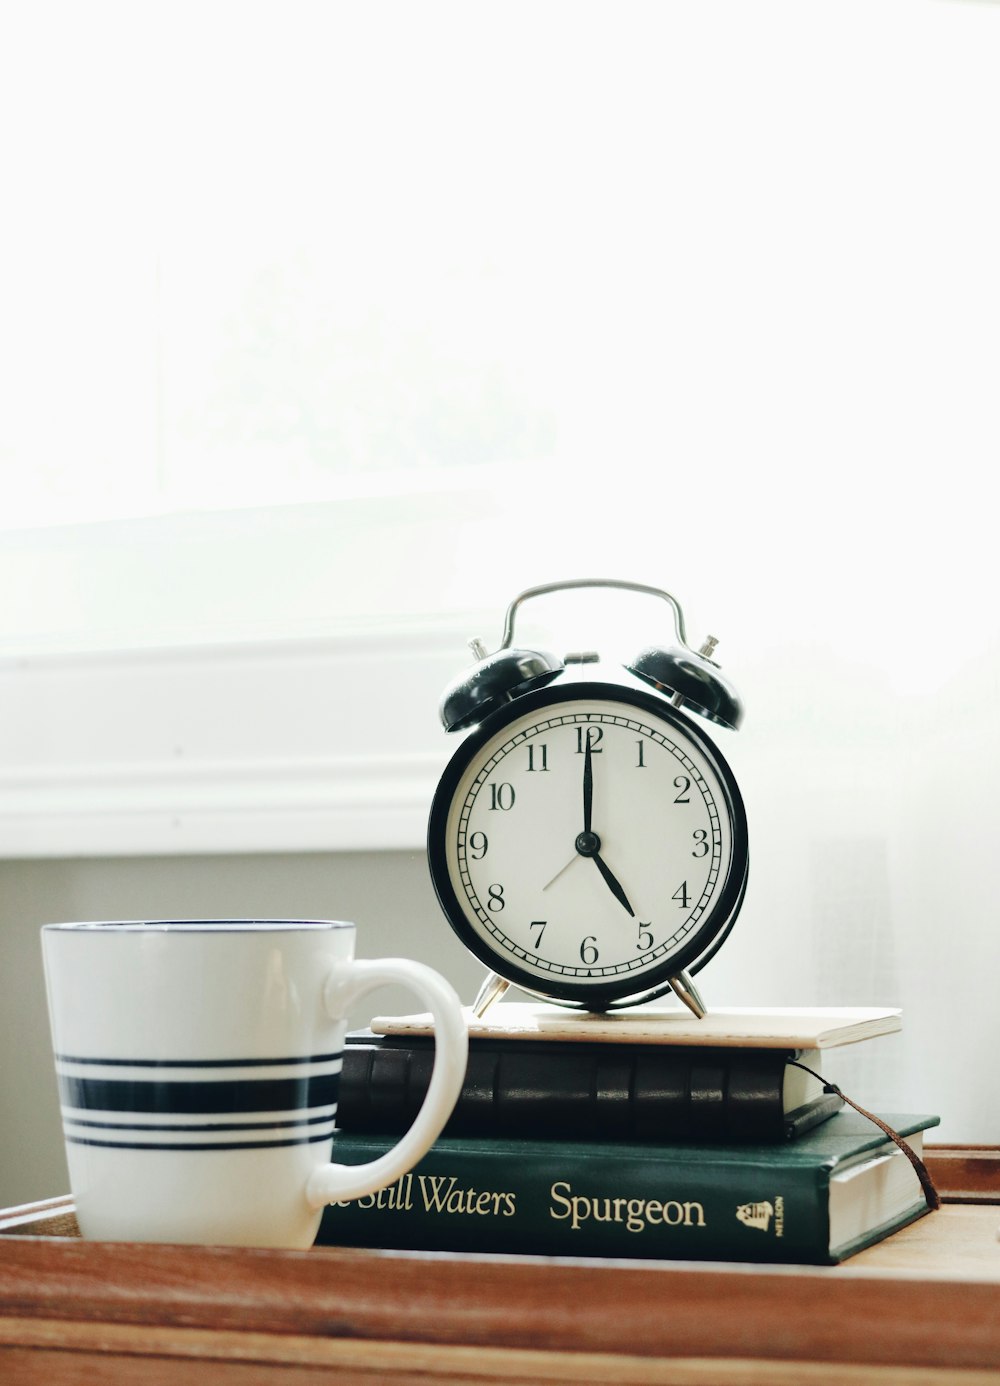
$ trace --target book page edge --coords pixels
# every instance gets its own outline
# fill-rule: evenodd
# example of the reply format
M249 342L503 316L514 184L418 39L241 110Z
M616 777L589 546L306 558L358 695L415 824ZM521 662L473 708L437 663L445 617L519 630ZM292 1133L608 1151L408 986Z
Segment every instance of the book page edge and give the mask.
M481 1020L466 1009L470 1039L554 1041L567 1042L665 1044L711 1047L788 1048L830 1049L897 1032L902 1028L902 1011L896 1008L734 1008L710 1012L702 1021L679 1011L643 1012L624 1014L575 1013L558 1008L507 1003L506 1014L502 1002L493 1014ZM369 1026L377 1035L427 1037L434 1033L429 1014L396 1016L375 1016Z

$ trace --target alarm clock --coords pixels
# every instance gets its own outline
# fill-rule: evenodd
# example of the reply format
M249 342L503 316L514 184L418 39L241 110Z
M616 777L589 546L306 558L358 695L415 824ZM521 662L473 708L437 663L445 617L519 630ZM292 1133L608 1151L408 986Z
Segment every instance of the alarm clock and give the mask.
M577 579L528 588L508 606L502 643L492 654L477 640L470 642L477 661L446 689L439 706L443 726L463 738L443 773L430 806L427 846L430 874L442 910L461 942L490 970L472 1009L480 1017L512 983L535 998L597 1012L638 1004L672 991L699 1017L706 1007L690 975L705 966L729 934L744 900L748 871L748 837L744 804L732 770L704 728L705 722L736 730L742 719L742 702L713 659L714 636L695 651L687 643L683 613L675 597L655 587L613 579ZM673 611L673 643L646 646L626 665L607 664L590 652L560 657L514 644L516 613L528 599L576 588L612 588L662 599Z

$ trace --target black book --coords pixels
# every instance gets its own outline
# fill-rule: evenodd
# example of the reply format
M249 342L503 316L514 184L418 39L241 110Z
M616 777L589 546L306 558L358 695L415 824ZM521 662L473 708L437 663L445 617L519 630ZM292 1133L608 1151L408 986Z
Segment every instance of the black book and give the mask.
M843 1105L840 1096L823 1092L823 1084L789 1062L797 1058L816 1070L818 1053L788 1049L472 1038L463 1090L443 1134L450 1136L493 1136L646 1141L777 1142L793 1139L828 1118ZM360 1030L347 1035L336 1123L344 1131L396 1134L412 1123L428 1086L433 1062L433 1041L413 1036L383 1036Z

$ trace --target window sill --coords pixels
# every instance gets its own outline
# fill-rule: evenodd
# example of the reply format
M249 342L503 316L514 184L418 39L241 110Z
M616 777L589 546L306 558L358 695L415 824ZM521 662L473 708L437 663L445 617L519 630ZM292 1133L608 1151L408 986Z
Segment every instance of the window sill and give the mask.
M0 662L0 703L6 710L0 730L0 855L7 858L234 852L407 849L422 847L431 795L452 747L435 716L439 695L461 666L467 630L434 627L311 639L67 654L23 655Z

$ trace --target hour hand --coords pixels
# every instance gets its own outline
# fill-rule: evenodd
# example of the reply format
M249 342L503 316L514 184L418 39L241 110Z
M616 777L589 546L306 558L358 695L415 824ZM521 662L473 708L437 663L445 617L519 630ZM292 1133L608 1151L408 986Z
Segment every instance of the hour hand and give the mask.
M630 903L622 886L601 857L599 853L595 853L593 859L604 879L615 896L631 916L635 917L635 912Z
M592 858L610 889L629 914L634 917L634 911L622 886L600 855L601 841L597 834L589 831L584 831L577 836L575 844L578 855Z

